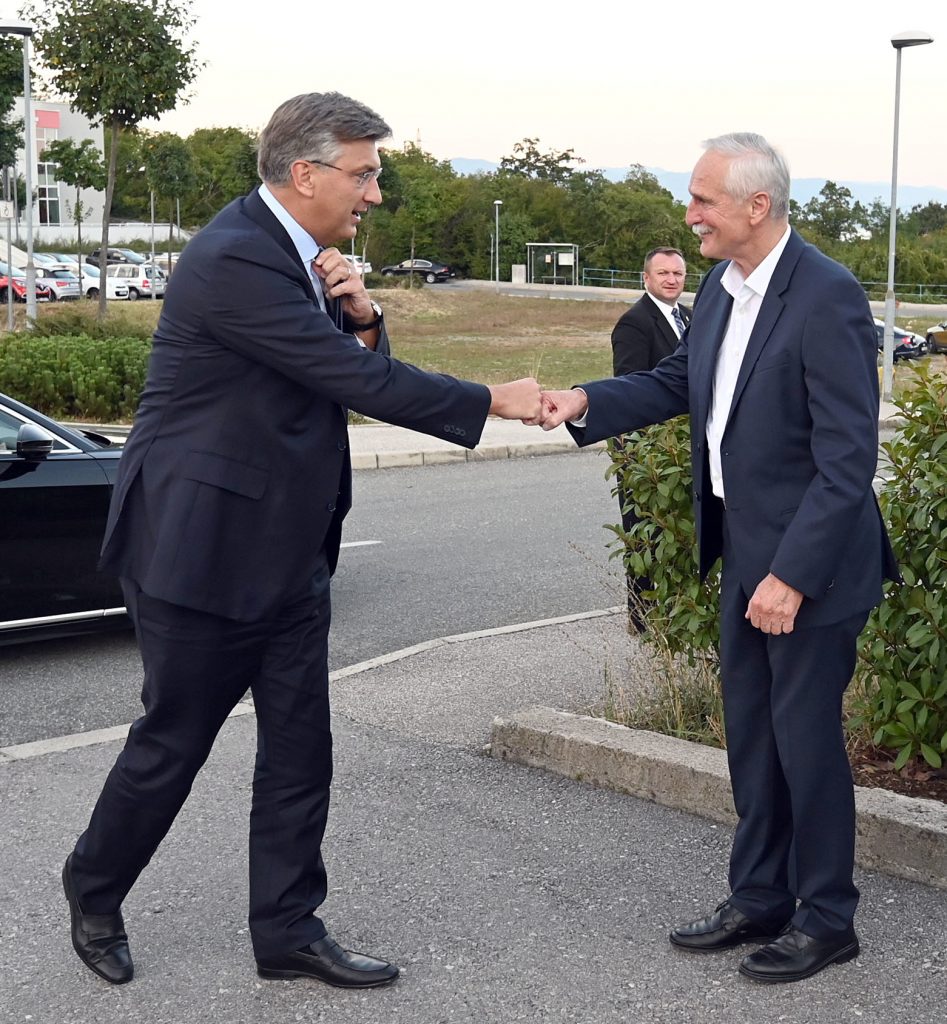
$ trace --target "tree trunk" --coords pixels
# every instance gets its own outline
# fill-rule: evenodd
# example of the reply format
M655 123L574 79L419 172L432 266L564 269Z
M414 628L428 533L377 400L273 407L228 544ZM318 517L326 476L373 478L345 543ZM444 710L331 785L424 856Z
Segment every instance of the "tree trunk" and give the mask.
M99 299L97 317L100 321L105 319L107 312L107 295L106 280L110 217L116 178L119 132L119 123L116 119L110 123L111 139L105 201L103 210L102 233L99 261L100 277Z
M82 223L81 208L80 186L77 185L76 215L77 235L77 261L79 265L80 291L80 298L84 297L84 292L82 288L81 272L83 256L82 255L81 228Z

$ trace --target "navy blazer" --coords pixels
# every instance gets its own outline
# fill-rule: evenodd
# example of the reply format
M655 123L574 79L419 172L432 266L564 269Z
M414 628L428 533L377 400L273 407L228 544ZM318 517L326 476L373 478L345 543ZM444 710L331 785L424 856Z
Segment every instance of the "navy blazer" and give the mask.
M185 248L169 284L157 328L143 395L120 465L104 539L101 568L135 580L145 593L162 600L243 621L264 619L307 586L324 548L333 569L338 555L342 519L350 507L351 483L346 408L472 448L478 443L491 400L487 387L426 372L388 357L386 336L378 353L364 348L319 308L310 275L283 228L255 191L225 207Z
M880 600L883 577L897 578L897 568L872 487L877 461L879 400L875 333L866 295L849 271L807 243L793 231L771 279L743 360L721 446L724 485L735 568L748 598L769 572L806 595L796 621L800 626L829 624L868 609ZM726 261L708 273L695 302L692 321L676 351L651 371L582 385L590 401L585 429L570 428L579 444L588 444L689 412L700 574L704 575L722 552L721 512L711 490L705 439L717 356L733 301L720 282Z
M610 335L613 354L613 372L616 376L633 372L653 369L664 358L672 353L680 342L677 333L649 293L645 292L618 320ZM689 308L678 303L678 307L685 326L689 323L691 312Z

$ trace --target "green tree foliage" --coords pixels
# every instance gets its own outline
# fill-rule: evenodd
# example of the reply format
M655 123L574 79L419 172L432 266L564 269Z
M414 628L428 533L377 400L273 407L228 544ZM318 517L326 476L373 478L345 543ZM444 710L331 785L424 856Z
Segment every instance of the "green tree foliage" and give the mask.
M196 179L191 151L187 143L176 134L166 132L147 136L142 143L142 149L145 171L149 186L157 197L166 199L168 206L169 237L168 242L168 266L170 272L171 266L170 256L173 246L176 202L185 197L194 187Z
M880 501L903 578L903 585L888 584L883 602L873 611L862 637L859 671L863 704L852 726L867 728L875 745L896 752L896 768L921 759L934 768L942 768L947 754L947 377L921 365L917 371L917 383L895 400L905 422L895 439L882 445L891 462L891 475L882 486Z
M192 160L194 173L194 185L187 195L181 197L181 215L185 225L198 226L206 223L228 202L251 191L259 182L257 174L257 135L238 127L198 129L186 139Z
M572 164L583 163L583 159L576 157L572 148L562 151L549 150L545 153L539 153L539 138L526 138L514 145L512 155L503 157L500 163L500 174L516 175L532 179L562 184L567 180L573 172Z
M108 240L108 231L115 182L119 132L174 108L200 70L193 46L187 38L194 23L184 0L38 0L27 7L27 17L42 27L35 37L36 50L41 57L49 84L56 93L67 97L72 107L95 124L104 124L110 141L102 236L102 274ZM100 290L100 315L106 315L105 289Z
M22 38L14 36L2 36L0 40L0 167L6 168L14 166L17 150L23 146L23 118L10 118L15 99L23 93L23 59Z
M856 237L859 231L867 228L867 215L860 202L854 201L852 193L846 186L841 186L831 181L827 181L817 196L812 198L802 208L798 208L797 224L807 227L822 240L837 242L846 240Z
M77 227L77 253L80 263L82 259L82 226L84 210L81 195L82 189L91 189L102 190L106 183L106 171L97 146L92 140L86 139L77 145L72 139L64 139L51 141L45 148L44 159L57 164L56 179L76 189L76 196L73 208L73 217Z

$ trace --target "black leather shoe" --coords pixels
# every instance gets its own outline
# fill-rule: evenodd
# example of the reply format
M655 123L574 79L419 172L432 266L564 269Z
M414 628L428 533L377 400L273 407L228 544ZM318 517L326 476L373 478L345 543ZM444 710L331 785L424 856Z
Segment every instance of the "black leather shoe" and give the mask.
M65 863L62 875L63 886L70 910L72 943L78 956L89 969L111 984L123 984L132 981L134 970L121 913L109 915L91 915L83 912L73 887L70 868L72 857L71 853Z
M771 983L798 981L812 976L833 963L843 963L856 957L860 950L858 938L852 928L831 939L816 939L790 926L778 938L743 959L739 968L740 973L758 982Z
M340 988L365 988L382 986L393 982L399 973L398 967L392 963L354 952L346 951L327 935L308 946L280 957L257 960L257 971L261 977L271 979L283 979L301 977L310 977Z
M669 935L670 942L680 948L696 952L711 952L751 942L767 943L780 933L785 921L775 926L754 923L726 900L709 916L675 928Z

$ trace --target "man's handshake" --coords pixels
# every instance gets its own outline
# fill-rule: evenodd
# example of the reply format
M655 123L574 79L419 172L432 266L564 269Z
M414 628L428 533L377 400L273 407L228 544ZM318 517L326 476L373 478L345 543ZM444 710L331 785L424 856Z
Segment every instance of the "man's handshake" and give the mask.
M565 422L577 420L585 416L588 408L587 394L579 387L568 390L554 390L542 391L540 395L540 409L538 415L522 418L525 424L541 426L546 431L551 430Z
M564 422L579 419L585 415L588 407L587 396L583 390L576 388L570 390L542 391L535 378L530 377L503 384L490 386L491 401L490 414L509 419L521 419L525 424L542 426L543 430L551 430Z

